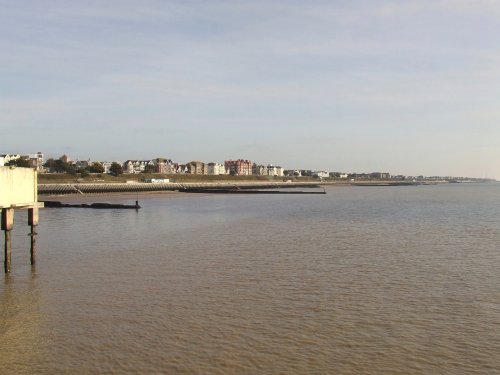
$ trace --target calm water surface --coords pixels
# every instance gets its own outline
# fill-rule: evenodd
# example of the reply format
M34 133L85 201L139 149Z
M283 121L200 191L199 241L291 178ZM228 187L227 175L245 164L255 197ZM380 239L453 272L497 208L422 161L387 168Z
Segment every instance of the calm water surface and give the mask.
M167 374L500 374L500 184L468 185L455 184L446 186L329 188L327 196L230 196L219 195L143 198L141 211L116 210L45 209L40 213L38 265L32 270L29 264L29 240L25 213L17 212L13 242L13 272L0 283L0 374Z

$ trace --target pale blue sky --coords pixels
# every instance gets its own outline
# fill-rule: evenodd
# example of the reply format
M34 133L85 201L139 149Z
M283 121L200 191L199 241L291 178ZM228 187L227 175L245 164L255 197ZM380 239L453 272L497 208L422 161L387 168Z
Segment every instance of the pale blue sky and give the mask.
M257 162L277 164L289 168L368 172L381 171L404 174L485 176L500 178L500 2L492 0L366 1L286 1L264 0L242 1L95 0L85 1L61 0L0 0L0 153L44 152L48 157L67 153L71 158L117 160L168 157L180 163L192 160L219 161L230 158L247 158Z

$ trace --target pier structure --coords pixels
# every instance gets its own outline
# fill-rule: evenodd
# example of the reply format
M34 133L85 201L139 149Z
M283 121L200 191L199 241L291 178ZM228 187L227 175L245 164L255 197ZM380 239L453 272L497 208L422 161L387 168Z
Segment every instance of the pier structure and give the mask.
M14 226L14 213L16 209L28 209L28 224L30 227L30 261L33 266L36 260L36 230L39 220L38 210L44 205L37 201L37 172L31 168L7 167L0 167L0 198L1 220L1 228L4 232L5 241L4 248L4 267L5 273L9 273L11 269L12 230Z

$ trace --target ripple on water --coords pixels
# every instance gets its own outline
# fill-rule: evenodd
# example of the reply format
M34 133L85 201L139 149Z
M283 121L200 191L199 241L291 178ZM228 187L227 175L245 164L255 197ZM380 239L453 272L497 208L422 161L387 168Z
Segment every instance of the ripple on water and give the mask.
M498 245L500 238L500 189L496 186L433 186L396 188L331 188L326 196L210 196L169 199L156 198L145 200L141 212L74 210L43 210L41 215L38 264L33 273L26 263L24 228L15 232L14 271L0 286L0 367L8 373L24 374L39 373L120 373L253 374L258 373L341 374L460 374L500 373L500 282Z

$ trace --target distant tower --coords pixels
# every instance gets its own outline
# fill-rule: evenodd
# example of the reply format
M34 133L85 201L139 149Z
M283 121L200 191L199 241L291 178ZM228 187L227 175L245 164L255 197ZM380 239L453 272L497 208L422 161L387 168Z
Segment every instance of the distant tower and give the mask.
M37 170L39 171L43 171L43 166L44 162L43 153L41 152L37 152L36 156L37 158Z

